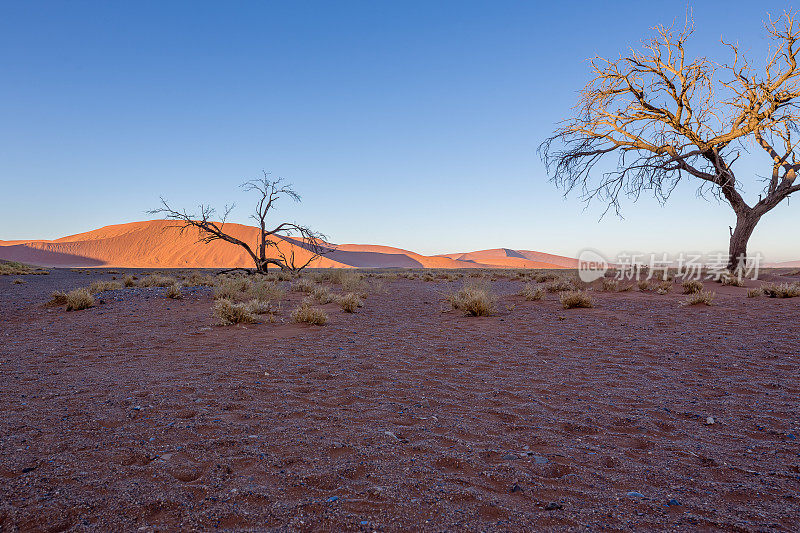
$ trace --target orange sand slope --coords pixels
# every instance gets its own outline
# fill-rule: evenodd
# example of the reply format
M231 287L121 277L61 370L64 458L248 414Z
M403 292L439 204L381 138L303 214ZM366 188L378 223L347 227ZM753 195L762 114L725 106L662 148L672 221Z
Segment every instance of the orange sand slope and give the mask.
M30 240L0 241L0 259L19 261L43 266L82 267L103 266L149 268L228 268L253 266L246 252L239 247L222 241L216 241L209 244L197 243L198 231L193 228L182 231L170 221L156 220L108 226L95 230L54 240ZM345 244L331 246L331 251L313 262L310 266L320 268L576 268L577 260L565 257L524 250L497 249L458 254L425 256L406 250L386 246ZM225 226L230 235L256 246L258 228L231 223ZM293 251L298 262L305 262L310 255L301 241L281 241L279 245L287 255Z

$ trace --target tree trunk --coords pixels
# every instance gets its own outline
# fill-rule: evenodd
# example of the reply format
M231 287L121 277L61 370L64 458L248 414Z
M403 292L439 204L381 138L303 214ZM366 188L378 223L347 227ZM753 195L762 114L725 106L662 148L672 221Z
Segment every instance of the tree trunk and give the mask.
M749 211L737 214L737 224L731 235L729 249L729 253L728 270L733 272L740 268L743 273L746 267L747 247L750 238L762 215Z

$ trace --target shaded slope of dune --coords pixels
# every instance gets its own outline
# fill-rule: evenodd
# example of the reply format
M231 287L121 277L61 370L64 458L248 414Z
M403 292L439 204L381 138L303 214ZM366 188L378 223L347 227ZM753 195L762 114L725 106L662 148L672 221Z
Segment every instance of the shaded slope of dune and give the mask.
M224 268L247 267L252 265L247 253L241 248L226 242L198 243L198 231L193 228L182 231L170 221L156 220L108 226L92 231L52 240L30 240L0 241L0 259L19 261L46 266L95 266L153 268ZM544 253L520 250L500 249L434 256L426 256L407 250L387 246L373 245L343 244L333 246L331 251L313 262L311 266L321 268L575 268L576 260ZM226 231L236 238L255 245L259 230L254 227L230 223L225 225ZM293 250L298 263L304 263L310 256L302 241L280 241L279 246L287 253Z

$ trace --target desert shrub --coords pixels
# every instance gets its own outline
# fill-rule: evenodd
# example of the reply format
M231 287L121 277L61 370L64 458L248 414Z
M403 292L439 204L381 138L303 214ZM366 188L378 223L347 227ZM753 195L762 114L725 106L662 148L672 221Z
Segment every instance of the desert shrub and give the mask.
M707 305L709 306L713 304L713 300L715 296L715 293L708 291L700 290L702 291L691 293L687 299L681 302L681 305L685 306L700 305Z
M203 274L196 272L192 272L188 277L187 281L187 285L195 287L198 286L215 286L216 280L211 276L207 274Z
M759 297L765 294L762 288L753 288L749 290L748 289L747 296L748 298L752 298Z
M435 276L430 273L426 273L422 275L420 279L423 281L427 282L431 282L436 281L436 280Z
M645 292L650 290L651 289L650 284L648 280L639 280L637 284L638 288L641 292Z
M785 283L779 284L773 283L763 284L761 288L764 294L765 294L771 298L791 298L800 296L800 284L796 283Z
M298 306L292 314L292 319L298 323L305 323L315 325L323 325L327 323L328 317L326 313L321 309L312 307L310 302L306 299Z
M464 285L461 289L449 296L448 299L453 309L459 310L464 312L470 316L490 316L495 312L497 299L486 284L473 282Z
M21 278L17 278L12 281L13 284L25 284L26 282Z
M316 286L311 294L316 301L321 304L325 304L329 303L334 300L334 297L326 286Z
M245 323L253 323L257 320L248 304L241 303L237 303L225 298L221 298L216 300L212 309L212 313L219 321L219 325L229 325Z
M684 280L681 285L683 290L683 294L692 294L700 292L703 290L704 286L702 282L698 280Z
M618 281L615 279L610 279L604 278L602 281L602 290L608 292L614 292L618 291L619 285Z
M177 281L174 277L161 274L151 274L139 280L139 286L144 287L168 287L176 283Z
M553 293L571 291L575 289L573 282L569 279L565 278L558 278L546 284L546 290Z
M337 299L337 302L340 306L345 312L353 313L359 307L363 305L361 300L357 294L353 293L347 293Z
M114 281L97 281L90 284L88 290L93 294L95 294L106 291L121 289L123 286L120 282Z
M279 312L279 308L273 305L274 304L270 301L261 300L257 299L253 299L245 304L246 309L252 314L264 315L268 314L273 316Z
M529 301L537 301L543 299L545 294L545 290L531 283L526 283L523 287L519 294Z
M660 282L657 286L655 290L656 290L657 294L662 295L668 294L672 291L673 285L672 281L666 280Z
M625 286L620 288L619 291L620 292L628 292L632 291L635 285L631 283L631 284Z
M94 297L88 288L80 288L71 291L66 294L66 310L68 311L88 309L94 305Z
M226 276L218 278L213 293L214 299L225 299L233 301L240 301L248 298L248 292L252 286L248 279L238 276Z
M311 279L301 278L292 285L292 290L296 292L312 293L316 287L316 285Z
M552 273L536 273L531 276L533 280L540 283L544 283L560 279L559 275Z
M176 299L182 299L181 286L178 282L174 284L169 286L166 290L164 294L165 298Z
M252 299L256 299L264 301L278 301L282 299L285 293L284 289L275 282L265 279L253 281L249 288L248 293Z
M60 291L54 291L51 295L51 299L48 303L48 305L56 306L67 305L67 293Z
M137 285L136 281L134 277L130 275L126 275L123 279L123 283L122 281L124 287L134 287Z
M585 291L566 291L561 293L560 298L561 303L564 309L579 308L589 308L594 307L594 302L590 295Z
M744 287L744 283L741 277L736 276L729 274L723 274L719 280L722 285L727 286Z

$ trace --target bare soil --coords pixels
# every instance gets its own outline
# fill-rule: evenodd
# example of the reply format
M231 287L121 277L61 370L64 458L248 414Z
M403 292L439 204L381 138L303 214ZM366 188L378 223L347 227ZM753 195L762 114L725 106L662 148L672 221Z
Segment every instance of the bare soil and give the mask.
M102 293L97 307L73 313L43 305L50 293L112 278L102 270L88 275L57 268L48 276L25 276L25 284L13 284L10 275L0 279L0 531L233 529L318 531L711 530L742 531L797 530L800 512L800 299L745 298L746 289L709 284L718 293L714 307L680 307L681 293L596 293L597 308L562 310L555 294L535 303L514 295L522 284L502 279L491 283L501 297L498 316L470 318L445 309L442 297L462 282L389 281L353 315L326 304L331 320L326 326L293 325L288 317L301 295L289 292L277 324L214 327L209 288L184 289L184 300L163 299L163 289L128 289Z

